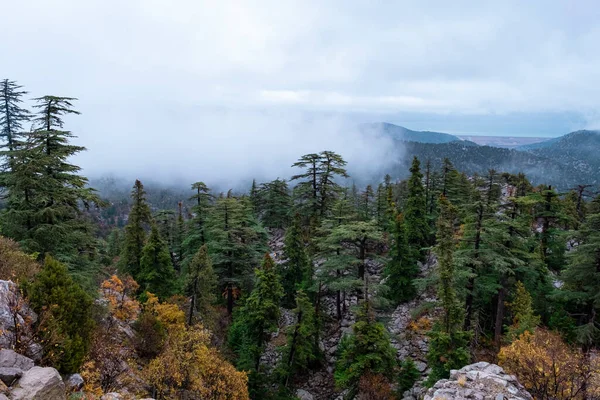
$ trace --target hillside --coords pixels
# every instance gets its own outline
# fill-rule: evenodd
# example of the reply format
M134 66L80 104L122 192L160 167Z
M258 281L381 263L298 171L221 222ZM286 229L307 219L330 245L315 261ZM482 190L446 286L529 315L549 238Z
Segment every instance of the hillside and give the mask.
M459 137L446 133L427 131L416 131L400 126L385 122L375 123L361 124L359 128L364 132L380 132L391 137L396 140L403 141L408 141L424 143L447 143L455 141L462 141Z
M486 146L476 146L466 145L462 142L455 142L439 144L408 142L403 143L407 155L394 172L402 178L406 175L412 156L417 156L421 161L430 160L434 168L439 168L446 157L460 170L468 174L485 173L490 169L515 173L524 172L534 184L545 183L550 183L559 188L570 188L574 182L585 184L597 184L599 180L597 172L583 164L578 166L571 157L575 157L574 152L566 152L562 154L560 149L555 150L555 155L549 151L543 153L525 152L509 149ZM600 147L596 146L596 151Z

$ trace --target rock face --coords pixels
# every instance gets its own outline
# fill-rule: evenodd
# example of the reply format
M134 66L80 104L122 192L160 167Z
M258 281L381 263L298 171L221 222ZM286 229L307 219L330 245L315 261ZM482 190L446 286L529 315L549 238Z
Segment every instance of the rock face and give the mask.
M484 400L532 400L533 398L517 380L515 376L506 374L502 368L497 365L484 362L480 362L463 367L459 370L452 370L448 380L444 379L439 381L431 388L426 393L424 400L459 400L463 399Z
M25 372L14 388L11 389L10 399L15 400L66 400L65 386L57 369L51 368L34 367Z
M22 300L16 284L11 281L0 280L0 348L7 349L12 349L15 343L14 322L13 318L16 314L17 321L22 327L37 320L37 314L26 305ZM26 335L20 339L28 343L26 354L35 360L39 360L42 354L40 345L34 342L31 337Z
M34 367L34 362L30 359L15 352L11 350L4 349L0 351L0 368L16 368L21 370L26 371Z
M70 392L80 391L83 387L85 382L84 381L84 380L80 374L72 374L65 377L64 381L67 391Z

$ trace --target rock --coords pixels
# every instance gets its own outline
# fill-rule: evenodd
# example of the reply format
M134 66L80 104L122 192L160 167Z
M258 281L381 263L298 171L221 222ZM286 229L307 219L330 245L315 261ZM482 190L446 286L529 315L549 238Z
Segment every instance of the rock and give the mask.
M313 395L306 391L302 389L298 389L296 392L296 397L297 397L301 400L314 400L314 399Z
M2 394L0 394L0 400L9 400L9 399L6 395Z
M104 394L100 399L101 400L124 400L123 396L120 394L115 392L111 392L111 393Z
M64 381L66 388L67 392L72 392L79 391L83 388L84 384L84 380L80 374L72 374L65 377Z
M23 375L23 370L22 370L18 368L8 367L0 367L0 379L5 385L10 386L19 378Z
M486 399L503 400L532 400L532 397L518 381L512 375L506 374L502 368L497 365L484 362L480 362L474 364L468 365L458 370L452 370L448 380L443 379L435 383L433 387L429 389L425 395L424 400L439 400L462 399L482 400Z
M15 343L13 309L10 305L19 304L19 309L16 314L17 322L23 326L36 322L38 317L36 313L20 301L20 293L16 284L11 281L0 280L0 348L7 349L11 349ZM42 354L40 345L32 340L31 335L24 335L23 340L29 344L25 352L28 356L37 360L41 359Z
M27 357L21 355L11 350L5 349L0 350L0 367L17 368L23 371L26 371L34 367L34 361Z
M57 369L51 368L33 367L24 373L12 390L10 396L12 400L66 400L65 386Z

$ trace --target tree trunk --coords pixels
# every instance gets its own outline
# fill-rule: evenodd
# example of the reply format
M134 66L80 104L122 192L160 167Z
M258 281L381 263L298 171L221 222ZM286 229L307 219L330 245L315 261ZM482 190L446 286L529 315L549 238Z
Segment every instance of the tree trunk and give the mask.
M499 350L501 345L503 322L505 312L505 308L506 288L505 289L506 282L506 277L503 276L501 280L501 287L498 292L497 298L496 313L495 319L494 340L495 345L497 350Z

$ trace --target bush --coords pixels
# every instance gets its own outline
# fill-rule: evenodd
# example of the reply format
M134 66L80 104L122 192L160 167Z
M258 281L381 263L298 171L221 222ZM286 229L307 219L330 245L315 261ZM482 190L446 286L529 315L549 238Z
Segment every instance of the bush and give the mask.
M39 272L40 266L35 260L36 257L25 254L20 248L17 242L2 236L0 236L0 280L10 280L17 282L24 280L29 280Z

